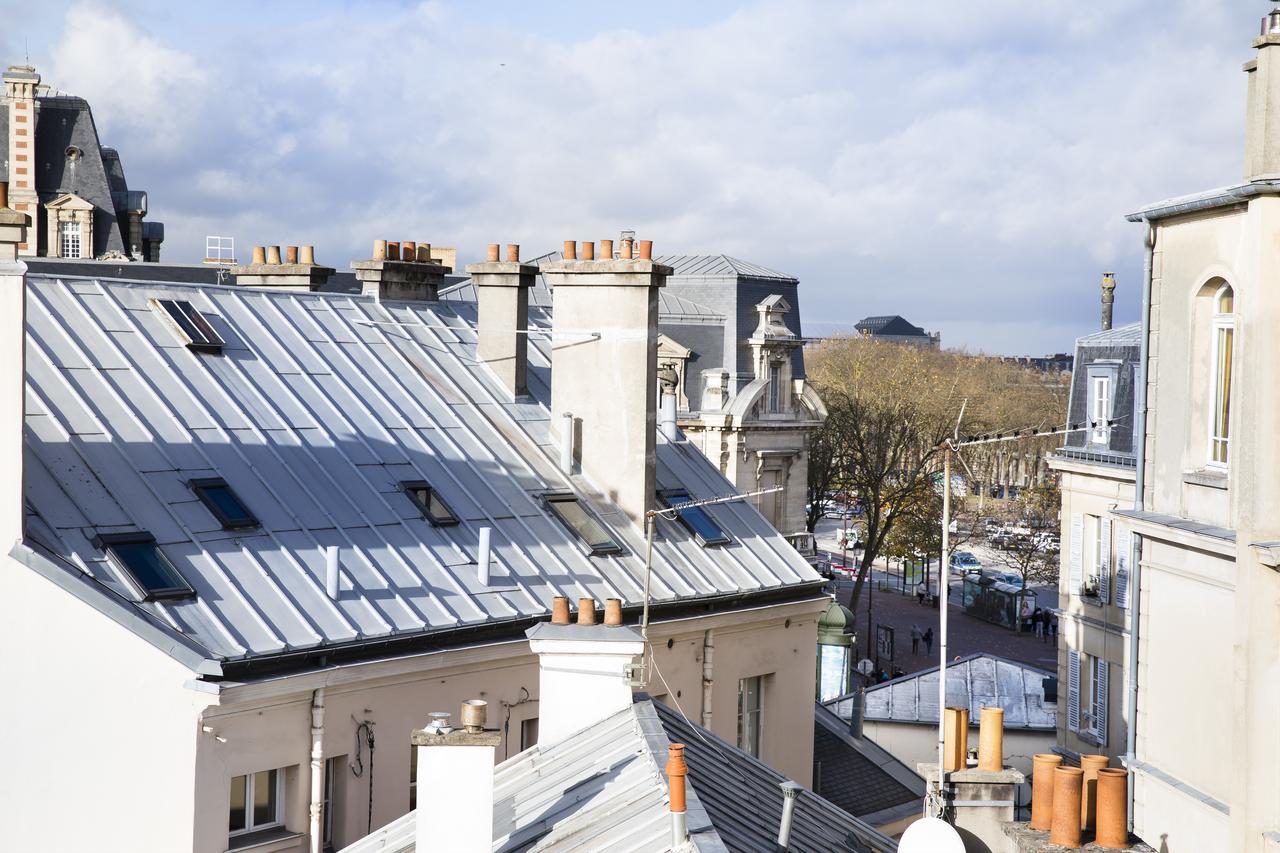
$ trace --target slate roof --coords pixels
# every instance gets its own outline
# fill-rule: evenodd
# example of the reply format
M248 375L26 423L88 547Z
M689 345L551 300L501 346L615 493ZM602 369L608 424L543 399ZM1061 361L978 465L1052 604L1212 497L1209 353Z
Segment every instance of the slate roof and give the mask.
M529 379L534 402L511 403L486 366L476 362L475 306L464 303L382 302L356 295L288 292L240 287L64 277L32 272L28 277L26 480L28 542L53 559L49 570L71 573L202 650L225 671L235 662L299 661L305 653L358 654L495 625L514 632L545 613L553 595L615 597L635 609L643 596L642 536L613 505L558 472L548 437L549 363L545 336L531 345ZM812 595L821 581L804 559L745 501L708 510L734 539L729 545L705 549L677 522L661 521L655 550L653 595L656 606ZM198 594L195 598L141 603L125 577L92 541L100 533L148 530ZM625 548L618 556L592 557L539 503L547 489L571 489L590 502ZM734 488L694 446L658 438L658 488L685 488L696 497L733 494ZM227 342L222 354L193 353L152 304L156 297L189 300ZM200 477L223 477L262 523L258 529L225 531L186 484ZM427 480L462 521L455 527L431 527L397 486L407 480ZM476 578L476 546L480 526L492 527L494 574L486 588ZM336 602L325 595L324 550L332 544L340 547L342 590ZM531 324L548 327L546 312L534 309Z
M947 705L951 707L969 707L971 724L977 725L982 706L998 706L1004 709L1004 724L1006 729L1054 730L1056 726L1056 703L1045 703L1042 679L1054 677L1054 673L987 654L977 653L947 665ZM866 689L864 720L876 722L897 722L936 725L938 721L938 667L932 667ZM848 719L852 709L852 694L822 703L843 719Z
M817 704L815 712L814 747L814 792L848 812L873 824L884 824L908 815L921 813L926 787L925 780L868 737L854 738L849 731L849 723L821 704Z
M1140 356L1142 332L1140 323L1133 323L1108 330L1095 332L1077 338L1068 403L1068 425L1085 424L1090 418L1090 401L1089 376L1091 368L1104 370L1111 375L1112 412L1117 422L1110 427L1105 442L1095 442L1093 432L1080 430L1066 434L1059 456L1080 461L1131 468L1135 465L1134 419L1137 372Z
M94 205L94 252L97 256L109 250L126 251L112 196L112 190L98 135L89 104L84 99L71 96L43 96L38 99L34 162L36 190L43 204L65 193L74 193ZM65 153L70 146L78 147L83 155L72 165ZM117 180L123 181L122 169Z
M923 328L913 325L899 315L884 315L880 316L868 316L855 325L855 329L860 332L869 333L875 336L928 336Z
M684 743L688 772L686 784L690 844L684 849L710 853L774 850L782 809L781 783L785 777L660 702L640 696L632 706L559 743L532 747L495 767L494 851L664 851L672 849L667 783L663 772L670 743ZM796 805L790 849L827 853L896 851L896 842L809 791L802 791ZM417 812L411 812L345 849L342 853L412 853Z

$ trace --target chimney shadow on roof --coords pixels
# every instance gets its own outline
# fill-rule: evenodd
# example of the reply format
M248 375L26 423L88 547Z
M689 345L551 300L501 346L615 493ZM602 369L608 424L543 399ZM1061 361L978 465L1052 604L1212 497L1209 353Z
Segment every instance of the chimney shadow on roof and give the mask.
M504 852L526 849L551 831L562 827L564 822L576 813L591 806L596 798L619 779L626 768L642 756L632 752L608 766L564 789L560 797L535 816L516 816L519 810L515 802L527 792L523 789L494 801L494 829L514 827L518 818L520 823L506 843L499 850ZM571 739L546 751L564 749L573 750L575 746ZM540 747L533 747L539 750L539 759L544 762L549 760L541 754Z

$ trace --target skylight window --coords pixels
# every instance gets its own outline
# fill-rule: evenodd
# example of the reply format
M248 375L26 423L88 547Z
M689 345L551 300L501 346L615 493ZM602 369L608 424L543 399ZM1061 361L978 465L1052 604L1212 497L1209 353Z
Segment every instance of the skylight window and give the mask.
M259 526L259 521L235 494L222 478L192 479L189 485L195 493L226 530L252 528Z
M428 522L434 526L451 526L459 523L459 519L429 484L423 481L402 482L401 486L405 493L421 512Z
M544 496L544 503L548 510L563 524L575 533L578 538L585 544L593 556L619 553L623 549L598 519L571 493L552 493Z
M134 533L101 535L95 541L95 545L106 551L112 562L124 571L138 588L139 593L145 601L182 598L194 596L195 592L159 548L153 536L144 532Z
M713 519L703 506L692 506L687 508L677 510L676 515L681 524L694 534L698 542L704 546L726 544L732 540ZM692 501L691 495L684 491L670 491L660 494L661 501L668 507L675 508Z
M187 346L192 350L203 352L220 353L224 345L223 340L199 311L187 300L157 299L157 303L188 340Z

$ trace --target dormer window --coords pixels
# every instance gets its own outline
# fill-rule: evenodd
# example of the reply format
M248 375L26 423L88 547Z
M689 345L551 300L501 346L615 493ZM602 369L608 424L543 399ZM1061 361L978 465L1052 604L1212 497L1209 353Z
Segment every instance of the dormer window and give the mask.
M223 340L200 312L189 301L168 299L157 299L156 303L170 320L186 338L188 348L199 352L220 353L224 345Z
M222 478L193 479L189 485L195 493L226 530L258 527L259 522Z
M153 536L145 532L119 534L104 534L94 540L94 546L106 551L110 560L132 581L143 601L175 599L193 597L196 593L159 548Z
M615 554L622 551L622 546L618 543L594 514L582 504L574 494L566 492L557 492L544 495L543 500L544 506L565 526L570 529L587 548L591 556Z
M706 546L726 544L732 540L713 519L703 506L691 506L676 511L675 515L679 522L694 535L701 545ZM685 490L662 492L659 497L667 507L677 508L694 500Z
M1112 377L1107 374L1094 374L1089 377L1090 388L1089 393L1089 418L1092 428L1090 432L1090 439L1092 443L1104 444L1108 442L1109 434L1109 428L1108 423L1111 418L1112 398Z
M431 486L426 481L409 481L401 484L403 491L421 512L426 520L433 526L451 526L459 524L459 519Z

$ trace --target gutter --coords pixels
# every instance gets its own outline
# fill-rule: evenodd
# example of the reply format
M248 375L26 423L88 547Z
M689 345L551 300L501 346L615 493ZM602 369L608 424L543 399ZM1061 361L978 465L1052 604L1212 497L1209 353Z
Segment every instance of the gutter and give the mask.
M1261 180L1212 191L1198 195L1176 198L1161 202L1126 216L1127 221L1145 223L1150 227L1153 221L1176 216L1247 203L1250 199L1265 195L1280 194L1280 180ZM1148 329L1144 313L1144 331Z

